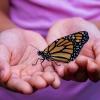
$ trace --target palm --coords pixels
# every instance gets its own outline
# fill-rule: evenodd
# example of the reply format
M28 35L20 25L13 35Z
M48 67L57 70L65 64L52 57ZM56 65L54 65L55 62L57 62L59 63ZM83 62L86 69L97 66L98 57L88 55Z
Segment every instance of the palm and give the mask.
M8 53L5 58L8 58L9 60L10 65L9 66L9 72L5 74L6 80L3 80L6 82L6 86L11 89L23 92L24 93L30 93L35 89L37 89L45 87L49 84L51 84L55 87L58 87L59 85L59 79L57 75L53 70L50 64L51 63L46 63L43 65L47 67L45 69L44 71L46 72L43 72L43 69L41 65L40 61L36 64L33 67L33 65L36 61L38 58L37 51L38 50L33 47L39 48L41 50L47 46L47 45L44 39L38 34L34 33L30 31L22 30L16 29L18 30L10 30L5 32L1 34L1 40L0 42L5 45L6 51L9 49ZM34 47L30 46L33 45ZM8 38L5 37L9 36L8 37ZM41 45L42 42L42 47ZM13 36L13 40L12 38ZM10 77L7 77L8 76Z
M43 73L43 70L40 63L37 64L33 66L32 65L35 61L37 57L38 56L34 53L36 52L31 51L33 50L32 47L30 47L26 48L26 51L25 51L23 56L18 63L18 64L11 66L10 70L11 74L9 79L6 84L7 84L8 87L14 90L14 89L20 91L24 93L28 93L29 91L29 93L33 91L34 89L32 91L32 87L40 89L39 88L47 87L45 86L47 85L45 81L46 80L44 80L41 78L45 76L43 75L47 73Z
M68 19L62 20L53 25L54 26L50 29L47 39L48 43L50 43L58 38L59 38L66 35L80 31L88 31L89 35L89 41L85 44L76 60L73 61L68 64L61 67L55 66L56 71L57 69L58 74L69 80L70 79L78 81L84 81L89 77L91 77L90 72L88 77L88 73L87 71L88 69L91 73L93 70L93 68L89 66L90 62L95 60L95 56L93 48L94 45L98 43L97 39L99 35L99 31L95 26L88 22L81 19L73 18L72 19ZM65 72L65 76L64 74ZM89 64L88 63L89 61Z

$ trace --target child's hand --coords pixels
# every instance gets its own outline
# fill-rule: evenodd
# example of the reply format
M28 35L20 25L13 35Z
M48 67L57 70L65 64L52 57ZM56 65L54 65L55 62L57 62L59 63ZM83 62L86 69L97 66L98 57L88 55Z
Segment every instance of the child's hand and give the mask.
M48 64L44 70L45 70L43 73L43 67L42 69L41 63L37 63L36 65L32 66L36 61L38 57L37 54L36 49L31 46L30 44L34 45L35 47L41 49L39 50L43 50L47 45L44 39L38 34L34 32L18 29L11 29L6 31L5 31L0 34L0 72L1 76L0 77L1 83L6 86L6 87L11 89L14 90L24 93L30 93L35 90L38 89L46 87L47 85L51 85L55 88L59 87L60 83L59 77L57 75L54 71L52 67L51 68L51 64L47 63Z
M58 38L59 38L66 35L76 32L81 31L87 31L89 34L89 38L90 36L89 40L82 49L82 50L79 55L76 59L76 60L71 62L65 66L55 66L55 70L57 71L59 75L67 79L67 80L84 81L88 79L86 78L90 78L92 81L96 81L100 79L100 33L98 29L97 30L96 26L91 23L80 18L69 18L71 19L67 19L61 20L54 24L52 28L51 28L47 37L48 44L49 43L50 43Z

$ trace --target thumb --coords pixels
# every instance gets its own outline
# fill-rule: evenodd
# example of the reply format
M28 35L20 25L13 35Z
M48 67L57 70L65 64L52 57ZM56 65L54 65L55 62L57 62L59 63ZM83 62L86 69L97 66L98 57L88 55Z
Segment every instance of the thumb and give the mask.
M10 67L9 63L10 57L10 53L8 49L6 49L8 48L3 45L0 45L0 82L3 83L1 82L6 82L8 79L10 75Z

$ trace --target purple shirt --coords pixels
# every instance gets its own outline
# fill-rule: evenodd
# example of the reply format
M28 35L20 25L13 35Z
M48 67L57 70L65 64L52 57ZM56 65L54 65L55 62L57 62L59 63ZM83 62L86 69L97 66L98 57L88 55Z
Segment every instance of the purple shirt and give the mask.
M86 19L91 19L100 20L100 0L78 0L78 2L75 1L77 0L11 0L11 4L12 4L11 8L10 13L11 18L13 21L14 22L21 27L32 30L40 32L42 35L46 35L47 32L49 28L53 23L54 22L60 19L68 17L82 17Z
M13 22L19 26L23 28L31 30L40 32L42 35L46 35L47 32L49 28L52 24L56 20L68 17L72 17L77 16L82 17L86 19L95 19L100 20L100 1L98 0L78 0L78 2L77 2L74 0L11 0L11 4L10 15ZM36 92L31 95L25 95L17 93L1 88L0 95L0 100L5 100L6 97L7 99L8 100L88 100L100 100L100 82L94 83L88 80L87 81L82 83L71 81L66 81L62 80L62 83L59 89L54 89L50 87L40 90Z

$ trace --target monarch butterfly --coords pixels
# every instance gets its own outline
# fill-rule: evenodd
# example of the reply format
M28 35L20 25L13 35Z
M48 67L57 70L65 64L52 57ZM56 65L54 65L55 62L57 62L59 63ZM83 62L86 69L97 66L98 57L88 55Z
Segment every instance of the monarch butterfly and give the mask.
M62 37L58 39L51 43L48 47L43 50L45 51L38 51L37 54L42 57L42 63L44 60L53 61L57 61L61 62L68 63L71 61L72 61L79 55L80 51L84 45L89 39L88 32L84 31L79 31L81 32L78 32L71 34L67 36Z

